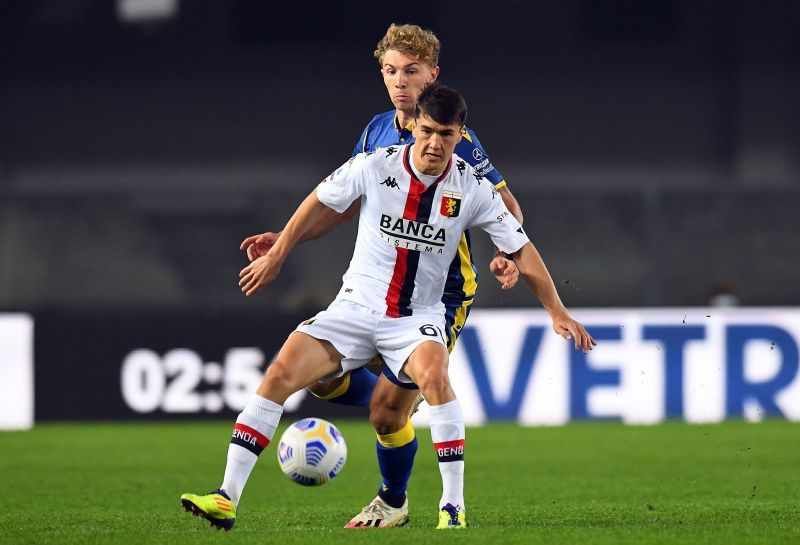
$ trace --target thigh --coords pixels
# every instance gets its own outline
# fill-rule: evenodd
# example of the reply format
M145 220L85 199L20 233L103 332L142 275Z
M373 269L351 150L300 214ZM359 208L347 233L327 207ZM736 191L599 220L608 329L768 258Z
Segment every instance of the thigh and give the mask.
M370 362L377 354L375 347L374 334L377 323L381 315L360 305L344 301L336 301L329 308L297 326L296 331L322 341L327 341L342 355L341 366L334 375L339 375L345 372L362 366Z
M432 371L442 375L446 375L449 363L449 355L445 346L440 343L432 342L424 342L417 346L405 363L402 369L404 374L410 377L415 383L419 384L424 380L423 375Z
M404 364L409 357L420 345L430 342L446 347L444 328L444 316L440 313L432 311L415 311L414 315L400 318L384 318L379 323L376 335L376 346L384 361L384 367L383 371L389 380L402 387L409 388L415 388L413 381L402 370Z
M339 367L341 360L344 356L328 341L315 338L309 335L296 331L289 336L279 352L276 361L284 361L300 374L306 376L315 375L321 373L328 374Z
M419 387L428 404L432 406L444 404L455 399L455 394L450 384L448 372L449 356L444 344L428 341L419 345L409 357L403 368L403 373L411 378Z
M318 339L299 332L293 332L284 343L279 352L277 357L269 367L262 382L257 391L258 395L282 404L290 395L325 376L336 372L341 368L340 363L342 356L330 342Z

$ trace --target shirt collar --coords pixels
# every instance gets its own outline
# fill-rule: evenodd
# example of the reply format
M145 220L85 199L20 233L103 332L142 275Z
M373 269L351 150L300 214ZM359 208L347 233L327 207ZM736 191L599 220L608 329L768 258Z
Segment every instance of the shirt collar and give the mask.
M413 121L409 122L404 128L400 126L399 119L396 111L395 113L393 123L394 126L396 130L400 133L402 133L404 129L410 132L413 130Z

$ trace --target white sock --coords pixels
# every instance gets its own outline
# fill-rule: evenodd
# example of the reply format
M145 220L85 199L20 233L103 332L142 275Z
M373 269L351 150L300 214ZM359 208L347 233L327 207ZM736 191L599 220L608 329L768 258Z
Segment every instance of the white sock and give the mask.
M439 508L444 507L447 503L464 508L463 486L464 482L464 453L465 435L464 418L458 399L438 406L430 406L429 410L431 435L438 458L443 485L443 491Z
M265 398L254 394L238 417L236 421L228 451L227 461L222 488L228 495L234 504L238 505L244 487L258 459L258 456L271 440L277 427L283 411L283 407Z

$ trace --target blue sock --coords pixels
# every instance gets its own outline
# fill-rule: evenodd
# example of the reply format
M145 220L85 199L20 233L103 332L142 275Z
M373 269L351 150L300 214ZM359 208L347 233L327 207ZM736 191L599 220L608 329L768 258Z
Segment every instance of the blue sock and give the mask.
M379 436L376 445L379 468L383 479L378 495L385 503L396 508L402 507L406 498L406 492L413 467L414 459L417 449L417 440L410 419L406 426L399 431L389 435Z
M336 392L325 399L333 403L352 406L368 407L375 384L377 383L378 377L365 368L362 367L349 372L349 381L342 385L344 391L341 393Z

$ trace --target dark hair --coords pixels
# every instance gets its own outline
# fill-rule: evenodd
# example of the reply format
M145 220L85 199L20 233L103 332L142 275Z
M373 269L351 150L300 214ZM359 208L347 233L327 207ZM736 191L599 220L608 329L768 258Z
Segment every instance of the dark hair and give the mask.
M465 99L459 92L452 88L438 83L433 83L425 88L421 93L417 101L415 111L415 118L419 118L423 113L436 122L445 125L464 125L467 117L467 107Z

